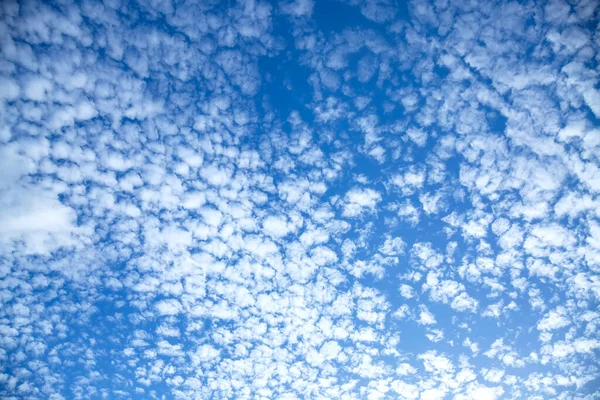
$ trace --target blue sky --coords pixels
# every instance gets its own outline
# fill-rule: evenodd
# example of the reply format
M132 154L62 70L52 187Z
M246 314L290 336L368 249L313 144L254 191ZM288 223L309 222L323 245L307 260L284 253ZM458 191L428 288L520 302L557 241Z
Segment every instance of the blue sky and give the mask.
M4 399L507 399L600 399L600 196L600 86L599 81L600 9L595 1L502 2L357 0L231 1L30 1L0 3L0 396Z

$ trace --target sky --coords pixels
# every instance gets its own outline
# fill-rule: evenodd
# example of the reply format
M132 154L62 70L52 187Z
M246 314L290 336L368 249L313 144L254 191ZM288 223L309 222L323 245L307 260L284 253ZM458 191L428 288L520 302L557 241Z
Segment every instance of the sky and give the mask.
M411 400L600 399L600 4L593 0L512 1L428 0L226 0L108 0L0 1L0 399L407 399Z

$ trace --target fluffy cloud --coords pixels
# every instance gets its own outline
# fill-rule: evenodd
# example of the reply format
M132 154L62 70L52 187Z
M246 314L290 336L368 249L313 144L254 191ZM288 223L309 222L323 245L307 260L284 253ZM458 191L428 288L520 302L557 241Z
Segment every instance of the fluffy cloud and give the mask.
M478 7L462 2L411 2L404 9L390 0L179 2L50 1L3 1L0 29L0 397L9 399L120 398L322 398L417 399L582 398L599 378L595 360L600 344L596 306L600 297L600 190L597 70L597 2L491 3Z
M376 206L381 200L381 195L375 190L368 188L364 189L354 188L345 195L342 214L346 217L355 217L360 215L366 211L374 211Z

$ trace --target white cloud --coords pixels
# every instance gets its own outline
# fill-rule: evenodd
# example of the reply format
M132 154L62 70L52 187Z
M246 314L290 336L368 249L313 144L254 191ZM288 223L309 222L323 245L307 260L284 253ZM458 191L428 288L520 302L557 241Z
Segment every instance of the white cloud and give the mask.
M451 303L451 307L456 310L461 312L467 311L476 312L478 305L478 301L468 295L464 292L453 299Z
M200 176L205 179L211 184L217 186L223 186L230 182L231 176L231 172L226 169L213 165L209 165L200 169Z
M289 14L296 16L310 16L313 10L314 4L313 0L296 0L280 5L284 13Z
M384 243L379 250L382 254L390 256L399 255L403 253L405 246L405 242L399 237L387 237Z
M31 1L2 3L0 106L0 398L169 397L183 400L202 398L401 398L418 399L579 398L597 377L593 358L600 345L597 340L600 251L598 192L600 188L597 81L594 4L557 2L526 5L501 1L483 8L457 2L413 2L404 10L388 0L353 0L331 5L307 0L212 2L143 2L133 14L117 3ZM332 18L336 11L353 18Z
M436 320L433 314L428 310L426 306L420 306L420 310L419 317L417 321L419 324L424 325L429 325L436 324Z
M435 350L430 350L420 355L417 357L423 361L425 370L436 374L451 373L454 371L454 367L452 361L442 354L438 354Z
M419 129L411 128L407 130L407 135L410 139L412 141L420 147L421 147L425 146L428 136L428 134L424 131Z
M365 189L355 188L349 191L345 196L342 215L346 217L355 217L360 215L367 211L374 211L377 205L381 200L381 195L375 190L369 188Z
M55 194L37 189L29 189L21 187L15 187L10 190L2 192L0 219L0 243L7 247L14 241L24 241L24 254L48 255L53 251L65 247L80 245L80 239L76 238L79 231L76 222L76 214L73 209L60 203Z
M410 285L404 284L403 283L400 287L400 292L403 297L409 299L415 296L414 290L413 289Z
M165 299L167 300L162 300L156 303L155 307L160 315L176 315L182 312L182 307L180 302L175 299Z
M294 231L295 227L292 223L288 222L286 218L279 216L271 216L266 217L262 222L263 230L266 234L274 238L281 238Z
M41 76L35 76L26 81L24 92L25 98L36 101L44 101L48 95L53 89L54 85L50 80L45 78Z
M557 307L557 308L548 312L543 319L540 320L537 325L538 330L545 331L550 330L554 330L562 328L569 325L571 323L567 317L567 312L564 307Z
M469 391L468 397L467 398L475 400L475 399L488 400L495 400L501 397L504 393L504 389L501 387L493 387L479 386Z

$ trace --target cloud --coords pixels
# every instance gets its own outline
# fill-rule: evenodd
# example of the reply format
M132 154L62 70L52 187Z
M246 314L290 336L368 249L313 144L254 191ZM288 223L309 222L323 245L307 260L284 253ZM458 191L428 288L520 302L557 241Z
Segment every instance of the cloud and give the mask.
M424 325L429 325L436 324L436 320L433 314L428 310L426 306L421 306L420 309L419 317L417 321L419 324Z
M599 376L593 359L599 348L597 304L600 297L599 159L596 16L595 2L522 4L499 1L479 8L461 1L400 3L384 0L321 2L306 0L216 2L3 1L0 25L0 303L0 398L20 398L347 398L472 399L585 397Z
M288 222L286 218L282 217L278 217L270 215L264 219L262 224L264 232L268 235L275 238L280 238L285 236L291 232L295 231L295 226L291 223Z
M73 236L78 232L75 224L76 216L74 210L61 204L56 197L42 192L29 191L13 193L5 193L3 209L0 215L3 223L0 229L1 241L4 245L9 245L14 241L22 240L24 244L23 253L28 254L37 254L46 255L59 248L64 247L75 246L79 241Z
M566 311L564 307L558 307L554 310L552 310L541 320L540 320L537 326L538 330L544 331L549 330L554 330L562 328L569 325L571 323L566 316Z
M314 6L314 2L311 0L295 0L281 5L282 11L287 14L290 14L296 16L311 16Z
M375 190L369 188L365 189L355 188L346 193L342 213L344 217L358 217L366 211L375 211L376 206L381 200L381 195Z

